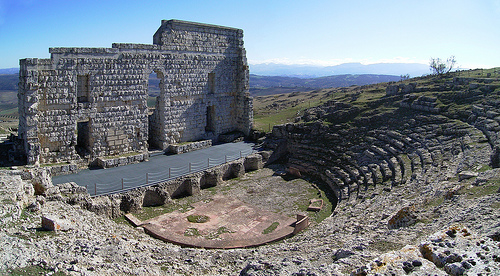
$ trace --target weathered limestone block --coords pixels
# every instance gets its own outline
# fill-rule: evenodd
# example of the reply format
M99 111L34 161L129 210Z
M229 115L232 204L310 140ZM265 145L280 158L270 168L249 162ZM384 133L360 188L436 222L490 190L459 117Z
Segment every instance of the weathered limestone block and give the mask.
M262 169L263 167L262 155L258 154L252 154L244 158L244 165L245 171L250 171Z
M401 90L401 93L405 94L412 93L414 92L417 84L415 83L409 83L408 85L404 85Z
M104 157L100 157L96 159L95 163L97 167L104 168L108 168L121 166L147 161L149 157L149 153L140 153L142 154L137 154L129 156L123 157L108 158Z
M178 145L174 144L169 146L168 151L169 152L176 154L180 154L198 150L208 148L212 146L212 141L210 140L206 140L202 141L192 142L190 143Z
M273 152L274 151L260 151L256 153L262 156L262 162L265 164L267 164Z
M242 158L237 160L232 162L221 166L220 168L222 172L222 180L226 180L234 178L238 178L244 175L245 174L245 170Z
M97 214L100 215L111 218L113 217L113 213L112 202L110 198L105 196L101 196L103 197L97 197L93 198L89 201L87 201L84 203L84 208Z
M136 212L142 209L144 196L144 191L143 191L139 189L135 189L135 190L130 191L123 194L122 195L120 207L121 210L126 213L133 212L131 213Z
M171 201L170 195L169 194L166 190L161 187L155 186L157 187L147 187L144 192L143 205L143 207L154 206L160 206L165 204Z
M223 182L222 175L222 174L218 168L214 168L216 169L211 169L207 171L203 172L203 174L200 179L200 188L207 188L216 186L221 183Z
M30 171L31 175L32 175L31 179L33 179L31 181L35 190L35 194L38 195L45 195L47 190L53 187L54 187L52 183L52 179L49 173L45 169L41 168L39 169L35 169Z
M474 178L472 177L477 177L478 175L478 173L477 172L469 171L463 171L458 174L459 180L460 181L467 179Z
M43 215L42 218L41 225L42 223L42 228L49 231L54 231L58 230L65 231L72 229L74 227L70 220L62 219L56 216L52 215Z

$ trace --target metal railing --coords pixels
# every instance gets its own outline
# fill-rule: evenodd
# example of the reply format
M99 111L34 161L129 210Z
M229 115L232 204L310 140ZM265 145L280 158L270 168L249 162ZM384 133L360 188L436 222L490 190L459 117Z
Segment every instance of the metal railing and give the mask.
M124 192L134 189L144 187L155 185L161 183L184 176L194 173L200 172L219 165L227 163L247 156L257 151L250 149L249 150L241 151L235 155L226 155L220 158L207 158L206 160L202 160L198 162L189 162L189 163L179 167L170 167L162 171L156 172L146 172L145 174L130 178L122 178L120 182L100 183L96 183L90 186L86 185L87 191L92 197L97 196L106 195Z

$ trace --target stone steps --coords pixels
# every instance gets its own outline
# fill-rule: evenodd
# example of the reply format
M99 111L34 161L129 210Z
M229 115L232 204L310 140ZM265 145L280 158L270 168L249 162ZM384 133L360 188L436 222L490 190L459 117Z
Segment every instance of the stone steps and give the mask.
M329 133L322 136L316 135L308 137L304 132L305 127L301 125L300 141L293 141L293 158L291 163L298 164L299 159L309 165L301 164L303 167L314 168L318 174L324 174L328 170L327 182L343 191L343 197L349 199L362 197L377 185L396 185L403 184L411 180L415 174L423 174L430 170L445 169L452 160L463 150L464 144L459 138L467 135L467 139L479 141L485 137L480 132L476 133L473 128L459 121L452 121L442 116L414 116L414 126L400 131L394 129L384 130L373 130L367 131L359 129L344 130L338 127L331 128L336 134Z

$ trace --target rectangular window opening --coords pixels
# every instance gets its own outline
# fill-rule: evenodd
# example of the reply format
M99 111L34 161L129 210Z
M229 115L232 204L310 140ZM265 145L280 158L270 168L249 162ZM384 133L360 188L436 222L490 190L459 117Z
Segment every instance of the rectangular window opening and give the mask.
M209 73L208 76L208 83L209 93L213 94L214 92L215 94L215 88L216 84L215 77L215 73Z
M81 75L77 76L77 100L79 103L88 102L89 100L89 76L87 75Z

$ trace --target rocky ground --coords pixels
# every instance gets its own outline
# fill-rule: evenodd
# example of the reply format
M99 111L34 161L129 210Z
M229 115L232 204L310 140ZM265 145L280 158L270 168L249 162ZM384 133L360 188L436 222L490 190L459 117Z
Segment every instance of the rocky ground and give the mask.
M44 201L43 197L33 197L33 187L13 172L3 171L1 177L2 186L1 195L2 204L0 249L1 271L17 273L23 268L49 275L56 272L71 275L187 275L344 275L352 272L362 275L378 273L400 275L408 273L415 275L460 275L460 271L493 275L500 272L500 211L500 195L497 191L500 183L500 169L479 172L479 176L464 180L442 180L438 177L424 181L417 179L405 185L388 188L382 185L374 190L370 196L362 200L353 200L339 204L333 216L290 239L270 245L249 249L225 250L208 250L183 248L156 240L129 225L118 223L78 207L58 201ZM41 214L58 216L68 221L71 229L64 231L49 232L41 229ZM408 213L402 212L398 219L409 220L409 226L392 228L389 222L404 207L411 207ZM39 211L30 211L33 207L34 202L40 202Z
M276 165L223 183L218 187L208 188L195 199L180 200L200 200L211 193L230 193L255 205L279 211L289 208L294 212L300 211L304 192L314 192L306 181L281 177L285 168L298 171L323 191L322 196L336 194L338 201L332 215L295 236L280 242L249 249L215 250L184 248L156 240L118 219L113 220L65 202L64 196L54 197L35 196L34 185L21 179L22 170L0 170L0 274L20 275L500 275L500 263L500 120L499 81L436 79L416 86L404 84L393 92L396 96L380 96L381 91L363 93L362 89L344 97L346 102L331 101L305 111L295 120L299 123L276 127L266 144L277 152L284 151L282 167ZM65 222L68 230L46 231L40 228L42 215L56 217ZM413 93L411 97L397 94L400 90L406 93Z

